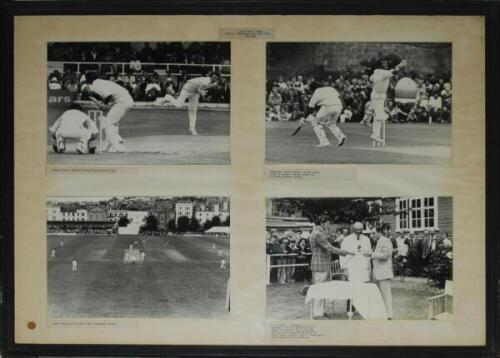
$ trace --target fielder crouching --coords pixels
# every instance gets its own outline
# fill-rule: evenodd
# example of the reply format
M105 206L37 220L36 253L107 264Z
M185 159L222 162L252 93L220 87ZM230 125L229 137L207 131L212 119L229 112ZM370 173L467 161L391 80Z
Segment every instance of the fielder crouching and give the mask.
M69 107L55 122L49 129L53 141L52 146L53 150L57 153L63 153L65 150L65 139L75 139L80 140L75 150L80 154L94 154L96 150L97 142L99 131L93 120L87 115L79 104L73 103Z

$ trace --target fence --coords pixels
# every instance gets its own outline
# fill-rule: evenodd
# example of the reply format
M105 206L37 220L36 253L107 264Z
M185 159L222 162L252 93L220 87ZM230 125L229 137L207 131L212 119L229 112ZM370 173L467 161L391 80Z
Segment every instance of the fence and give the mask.
M168 73L175 76L181 75L180 69L184 69L187 76L200 76L205 74L210 71L219 71L222 77L230 77L230 65L220 64L197 64L175 63L148 63L141 63L141 68L146 72L156 72L161 75ZM66 69L70 69L77 73L81 73L88 70L97 70L101 71L106 68L115 67L115 74L123 75L132 72L141 72L132 69L129 62L90 62L68 61L48 61L48 71L49 73L55 70L62 72Z
M296 254L267 254L266 257L266 281L268 285L271 283L271 271L273 268L288 267L299 267L310 266L310 263L306 263L284 264L280 264L272 265L271 262L271 257L296 257L300 256L301 255L295 253ZM310 256L313 254L309 253L304 253L306 254L300 254L303 256Z

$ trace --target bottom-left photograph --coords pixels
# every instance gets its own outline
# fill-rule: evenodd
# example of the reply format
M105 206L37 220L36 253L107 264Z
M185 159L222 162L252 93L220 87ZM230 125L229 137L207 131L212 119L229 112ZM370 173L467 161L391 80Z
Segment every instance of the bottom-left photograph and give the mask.
M229 315L230 305L229 281L230 273L230 197L204 197L128 196L124 197L47 197L47 273L48 316L56 318L83 318L87 317L120 318L219 318Z

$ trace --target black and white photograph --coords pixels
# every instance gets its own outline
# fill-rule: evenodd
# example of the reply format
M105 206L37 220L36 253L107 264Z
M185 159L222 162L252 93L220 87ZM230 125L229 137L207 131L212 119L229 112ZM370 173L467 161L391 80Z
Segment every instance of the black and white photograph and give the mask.
M301 319L330 320L447 320L453 319L453 197L440 196L436 197L374 197L352 198L267 198L266 229L267 317L274 320L297 320Z
M342 42L305 43L301 42L268 42L267 46L266 105L266 159L267 163L319 164L449 164L451 160L452 138L452 43Z
M228 197L55 197L47 199L47 270L48 314L49 318L223 318L229 316L230 236L230 201Z
M47 48L47 150L48 164L230 164L230 42L50 42Z

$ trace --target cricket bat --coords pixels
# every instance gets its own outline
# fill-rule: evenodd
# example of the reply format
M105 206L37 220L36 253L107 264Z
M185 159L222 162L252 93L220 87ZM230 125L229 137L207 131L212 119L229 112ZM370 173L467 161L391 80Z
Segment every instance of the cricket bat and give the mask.
M303 118L298 122L300 123L298 127L292 132L290 136L293 136L297 134L301 129L305 123L305 121Z
M294 136L295 135L300 131L303 126L303 124L300 124L291 134L290 136Z

